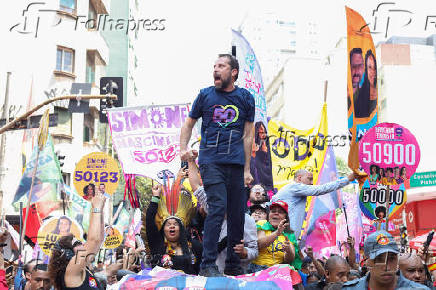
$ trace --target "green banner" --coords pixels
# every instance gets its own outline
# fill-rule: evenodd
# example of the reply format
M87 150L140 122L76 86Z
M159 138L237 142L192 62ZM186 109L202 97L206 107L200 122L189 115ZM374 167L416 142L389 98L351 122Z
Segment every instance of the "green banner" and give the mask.
M63 182L58 159L55 155L51 136L49 135L45 146L39 155L38 162L38 166L35 177L31 203L42 201L57 201L57 184ZM13 205L17 211L19 208L19 202L23 202L23 206L27 206L27 201L31 185L32 177L36 163L38 147L34 145L32 157L26 165L26 169L22 177L18 188L14 197Z
M436 171L431 171L433 172L425 172L415 173L410 179L410 187L415 187L432 186L436 186Z

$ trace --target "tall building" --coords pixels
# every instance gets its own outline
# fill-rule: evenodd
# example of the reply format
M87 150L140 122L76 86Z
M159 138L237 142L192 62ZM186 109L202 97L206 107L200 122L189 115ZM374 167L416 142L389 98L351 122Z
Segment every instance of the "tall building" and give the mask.
M138 66L138 58L135 49L135 43L138 38L138 32L139 26L134 29L129 31L127 34L125 30L105 30L101 32L110 49L109 51L110 57L106 69L106 75L109 77L123 77L123 97L124 95L123 105L126 106L128 97L135 98L138 94L138 89L136 83L136 69ZM125 19L138 21L139 17L139 4L138 0L109 0L111 8L108 17L110 19Z
M379 122L392 122L401 124L408 129L416 138L421 150L421 157L417 172L429 172L436 171L436 156L434 152L434 143L435 139L433 126L436 122L436 117L434 113L436 108L436 99L434 95L434 77L436 73L436 34L425 38L411 37L392 37L385 42L377 45L377 53L379 57L378 69L379 87ZM408 201L416 201L436 198L436 185L409 189L408 194Z
M109 60L109 47L101 35L98 23L102 19L100 15L106 15L110 9L108 0L53 0L45 2L32 3L18 25L7 35L5 41L16 44L16 51L1 69L0 89L4 92L4 79L7 71L12 71L9 92L9 105L17 110L15 116L19 115L48 99L70 94L72 83L91 83L91 94L99 94L99 78L106 75L106 67ZM50 128L56 152L65 157L62 168L65 182L71 185L76 162L83 156L91 152L104 150L104 145L100 143L98 134L99 128L99 100L91 100L89 113L71 113L68 109L68 101L56 101L38 111L34 115L42 114L48 107L51 113L58 113L58 126ZM6 154L3 166L5 175L1 186L4 192L3 206L10 206L22 174L23 129L6 132ZM20 15L25 7L12 7L10 13ZM22 54L29 48L30 54ZM26 156L30 157L31 153L28 149ZM26 30L32 32L27 35Z
M380 113L380 122L395 122L403 125L411 131L416 137L421 149L421 160L417 171L430 171L435 169L436 157L432 144L434 140L433 134L429 134L430 127L436 122L434 111L436 107L436 99L433 94L434 88L434 76L436 72L436 34L425 38L409 37L393 37L382 43L377 46L377 53L379 57L378 70L378 76L380 79L379 95Z
M436 159L434 152L434 125L436 121L436 99L434 95L434 77L436 73L436 35L431 35L427 37L402 37L394 36L377 46L379 89L379 122L391 122L400 124L407 128L415 136L420 147L421 155L417 172L423 179L424 183L411 182L414 186L407 190L407 203L400 224L406 222L408 233L411 237L428 233L434 226L434 214L436 207L436 186L428 186L435 183Z
M292 14L289 10L281 11L278 7L270 11L251 13L247 14L244 19L239 28L241 32L251 45L261 66L264 85L267 87L279 72L289 58L295 56L309 58L319 58L320 54L318 39L320 30L318 22L313 19L304 19Z

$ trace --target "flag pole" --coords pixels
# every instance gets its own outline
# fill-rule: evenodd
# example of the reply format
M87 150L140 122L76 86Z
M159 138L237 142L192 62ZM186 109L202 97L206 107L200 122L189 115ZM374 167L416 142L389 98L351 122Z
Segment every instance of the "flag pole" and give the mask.
M32 179L28 199L27 204L27 208L22 232L20 241L22 245L23 244L25 232L26 232L28 216L29 214L30 206L35 178L37 171L39 160L40 153L45 147L48 135L49 117L49 110L47 109L44 113L40 121L40 125L38 135L38 139L37 154L35 162L35 166L32 175Z
M326 103L327 97L328 80L325 80L324 85L324 103Z
M18 203L20 204L20 222L19 227L20 225L20 233L19 250L19 255L21 255L22 249L22 240L21 238L22 234L23 218L22 209L23 211L23 202Z
M345 203L343 203L343 208L345 216L346 224L347 231L348 237L352 237L350 235L348 224L348 219L346 210Z

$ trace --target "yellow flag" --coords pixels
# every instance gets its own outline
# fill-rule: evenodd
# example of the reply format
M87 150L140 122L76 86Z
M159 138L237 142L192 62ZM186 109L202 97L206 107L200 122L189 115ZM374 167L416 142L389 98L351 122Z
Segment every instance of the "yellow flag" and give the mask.
M300 130L289 126L281 122L271 120L268 124L268 129L270 141L270 148L272 164L272 170L274 187L279 189L293 180L296 171L300 169L305 169L313 173L313 183L316 184L317 178L323 164L326 150L328 145L326 139L328 133L327 110L327 106L325 103L322 109L320 122L315 126L308 130Z

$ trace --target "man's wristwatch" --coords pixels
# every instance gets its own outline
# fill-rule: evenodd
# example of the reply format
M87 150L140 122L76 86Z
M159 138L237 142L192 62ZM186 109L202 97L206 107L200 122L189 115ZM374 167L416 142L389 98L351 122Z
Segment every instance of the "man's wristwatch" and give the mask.
M97 208L93 208L92 211L94 213L100 213L103 211L101 209Z

